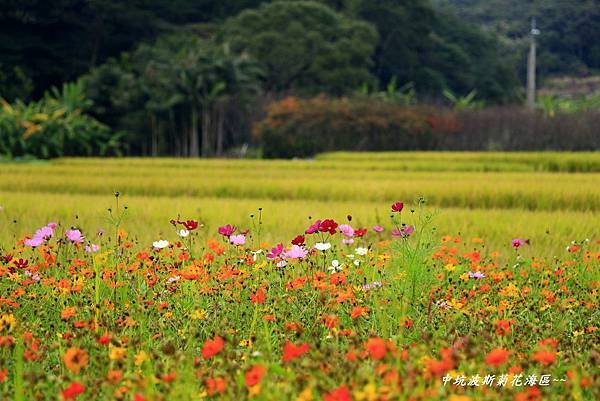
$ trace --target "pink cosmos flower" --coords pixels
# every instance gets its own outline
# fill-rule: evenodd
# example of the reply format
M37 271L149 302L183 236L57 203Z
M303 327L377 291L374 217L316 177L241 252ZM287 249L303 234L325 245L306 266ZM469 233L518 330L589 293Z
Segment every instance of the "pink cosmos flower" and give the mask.
M237 235L231 235L229 238L230 242L234 245L243 245L246 243L246 239L245 235L241 234Z
M290 250L283 253L283 256L289 259L299 259L303 258L308 254L308 250L307 250L302 247L294 244Z
M45 226L37 230L34 235L33 238L27 239L23 242L27 246L35 247L42 244L53 236L57 223L51 222Z
M373 231L377 232L379 233L384 231L384 228L383 227L379 225L376 225L372 227Z
M343 224L339 226L339 228L343 235L350 237L354 236L354 230L350 225L346 224Z
M346 245L350 245L354 243L354 239L352 238L344 238L342 241L342 243Z
M406 226L401 228L402 229L394 228L391 232L392 236L405 238L411 235L414 231L414 227L415 226L411 225L410 226Z
M281 255L284 250L284 247L282 243L281 243L272 248L271 251L265 256L269 259L274 259Z
M225 225L218 228L218 233L224 236L230 237L235 231L237 229L233 226L229 224Z
M485 277L485 276L482 272L478 271L474 272L473 271L469 271L468 274L470 278L479 279L481 279Z
M88 253L94 253L100 250L100 246L96 244L90 244L85 247L85 252Z
M529 240L527 240L519 238L514 238L511 243L514 248L518 248L523 245L525 244L529 244Z
M71 242L76 243L81 243L84 241L84 237L80 230L74 229L76 230L66 230L65 235Z
M321 220L317 220L314 224L310 225L305 231L305 234L312 234L318 232L321 224Z

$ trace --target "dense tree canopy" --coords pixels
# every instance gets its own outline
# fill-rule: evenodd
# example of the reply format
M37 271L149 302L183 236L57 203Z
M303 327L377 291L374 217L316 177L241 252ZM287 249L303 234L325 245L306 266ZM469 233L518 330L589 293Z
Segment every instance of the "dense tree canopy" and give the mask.
M234 51L246 51L255 57L266 69L265 89L269 91L285 91L290 89L306 93L317 93L322 91L339 94L354 90L365 82L370 83L374 80L369 71L372 53L377 42L377 35L374 29L367 23L345 17L329 8L315 2L300 1L296 2L278 2L262 5L259 9L245 11L227 21L220 35L223 42L230 43Z

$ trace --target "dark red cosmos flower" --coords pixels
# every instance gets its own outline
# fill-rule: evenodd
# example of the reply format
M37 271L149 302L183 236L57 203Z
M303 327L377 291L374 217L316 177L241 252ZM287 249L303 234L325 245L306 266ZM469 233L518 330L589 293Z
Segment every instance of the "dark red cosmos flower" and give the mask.
M294 245L303 246L305 243L305 238L303 235L299 235L297 236L290 242Z
M62 391L62 395L64 400L75 399L77 396L85 391L85 386L82 384L78 382L72 382L68 388Z
M354 236L358 237L362 237L363 236L367 233L367 229L365 228L359 228L354 230Z
M327 232L333 235L334 234L336 233L336 229L339 225L332 219L326 219L321 222L321 223L319 227L319 231L323 232Z
M183 226L188 230L190 231L194 230L198 228L198 221L192 220L188 220L183 222L182 221Z
M392 203L391 208L392 212L400 212L403 210L404 204L403 202L397 202L393 204Z
M13 263L14 263L15 267L23 269L27 267L28 265L28 261L29 260L20 258L17 260L15 259Z

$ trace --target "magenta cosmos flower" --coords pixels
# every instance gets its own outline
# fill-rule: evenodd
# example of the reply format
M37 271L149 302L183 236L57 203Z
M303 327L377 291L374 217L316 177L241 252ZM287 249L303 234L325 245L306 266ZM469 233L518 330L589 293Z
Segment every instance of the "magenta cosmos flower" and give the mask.
M274 259L281 255L283 253L284 249L284 247L282 243L279 243L279 244L272 248L271 251L265 256L269 259Z
M376 225L372 227L373 231L380 233L384 231L384 228L383 227L379 225Z
M321 225L321 220L317 220L316 222L311 225L305 230L305 234L312 234L318 232Z
M229 224L225 225L218 228L218 233L224 236L228 237L232 235L235 231L237 229L233 226Z
M514 248L518 248L523 245L525 244L529 244L529 240L527 240L519 238L514 238L511 243Z

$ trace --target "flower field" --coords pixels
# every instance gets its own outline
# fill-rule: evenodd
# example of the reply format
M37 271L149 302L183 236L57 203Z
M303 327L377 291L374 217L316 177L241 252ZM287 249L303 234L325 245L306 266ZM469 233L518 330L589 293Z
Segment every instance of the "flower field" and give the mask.
M371 155L331 154L314 161L213 161L64 159L45 164L3 164L0 176L0 400L267 400L330 401L423 400L595 400L600 398L600 318L597 306L600 277L599 189L598 157L592 154L567 162L556 154L529 157L467 154L434 154L429 168L418 153L378 158Z

